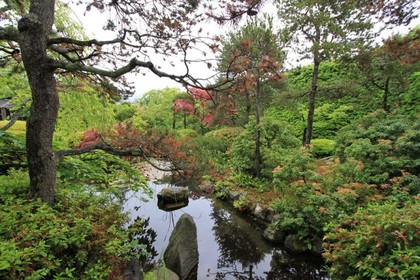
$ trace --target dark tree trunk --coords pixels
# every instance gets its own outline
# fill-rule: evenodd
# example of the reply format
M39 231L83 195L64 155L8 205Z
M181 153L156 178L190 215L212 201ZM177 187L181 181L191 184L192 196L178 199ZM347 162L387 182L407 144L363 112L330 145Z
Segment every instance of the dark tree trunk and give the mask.
M260 176L261 172L261 162L262 164L261 155L261 138L260 117L260 83L261 82L257 81L256 89L255 106L256 125L255 146L254 170L255 177L256 176Z
M388 77L385 83L383 90L384 90L382 103L382 107L384 111L389 112L388 100L389 92L389 86L390 78Z
M320 62L319 58L317 54L315 54L314 57L314 65L311 85L311 89L309 95L307 125L306 130L305 141L304 145L309 145L312 138L313 130L313 123L315 107L315 99L317 92L317 83L319 72L319 68Z
M177 111L173 110L173 118L172 127L175 131L176 127L176 112Z
M245 123L248 123L249 121L249 117L251 113L252 105L251 98L249 94L250 93L246 93L246 106L245 111L246 115L245 118Z
M22 59L27 73L32 95L32 103L29 117L27 121L27 131L26 144L30 182L30 195L35 198L41 198L41 200L49 204L53 204L55 199L56 171L57 168L55 155L52 146L53 134L59 107L59 102L54 74L54 70L50 66L49 59L46 52L48 35L50 34L54 18L54 12L55 0L32 0L29 13L20 20L18 26L20 34L20 44L22 55Z

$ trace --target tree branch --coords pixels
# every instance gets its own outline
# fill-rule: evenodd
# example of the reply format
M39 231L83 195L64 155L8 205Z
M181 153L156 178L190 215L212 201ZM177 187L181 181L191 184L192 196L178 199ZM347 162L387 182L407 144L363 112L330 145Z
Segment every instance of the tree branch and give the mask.
M90 46L94 45L98 46L102 46L110 44L120 43L121 42L125 39L127 31L124 31L124 32L122 37L111 40L103 41L99 41L95 39L83 41L84 40L78 40L66 37L64 37L50 38L48 41L48 45L61 44L71 44L81 46Z
M137 67L148 68L151 72L160 77L165 77L173 80L187 86L197 86L194 79L188 74L182 75L175 75L164 72L155 67L153 63L149 61L147 62L132 58L126 65L114 70L106 70L77 63L69 63L62 61L52 60L51 66L56 69L63 69L72 72L80 71L107 77L112 78L117 78L121 76L130 72Z
M170 168L168 169L160 167L153 162L145 153L140 147L135 148L137 149L123 150L117 149L108 144L100 137L99 141L91 145L76 149L56 151L55 155L59 162L63 157L68 156L75 155L79 155L90 152L94 150L101 150L114 155L119 156L133 156L140 157L144 158L147 162L155 168L161 171L170 172L178 171L180 169L174 168Z

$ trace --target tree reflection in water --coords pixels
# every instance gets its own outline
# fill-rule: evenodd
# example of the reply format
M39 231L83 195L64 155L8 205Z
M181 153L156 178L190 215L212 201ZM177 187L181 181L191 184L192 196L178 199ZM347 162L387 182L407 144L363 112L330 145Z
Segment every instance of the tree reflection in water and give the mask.
M309 255L304 262L301 256L294 256L278 248L272 248L262 237L259 233L254 224L237 215L233 215L226 210L226 206L217 205L222 202L215 201L211 215L214 220L213 230L216 241L219 245L219 257L217 263L217 272L208 271L208 275L214 275L216 280L229 279L248 280L277 279L329 279L327 273L322 269L321 259ZM270 271L256 271L258 264L264 260L267 255L272 256Z

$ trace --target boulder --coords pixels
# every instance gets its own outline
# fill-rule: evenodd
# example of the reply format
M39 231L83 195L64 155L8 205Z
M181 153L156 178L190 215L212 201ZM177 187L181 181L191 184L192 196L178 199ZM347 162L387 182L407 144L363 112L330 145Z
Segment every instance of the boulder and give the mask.
M210 194L214 193L214 188L213 184L209 183L203 183L198 186L198 188L201 192L206 194Z
M284 239L285 235L286 234L282 231L275 229L274 229L269 226L265 229L263 234L264 238L274 243L282 243Z
M241 194L242 193L237 191L231 190L229 190L228 195L229 199L233 201L238 200L240 198Z
M180 279L178 275L176 273L169 269L163 266L153 269L153 270L148 272L145 276L145 279L168 280L178 280Z
M310 250L312 254L321 256L323 252L323 242L322 238L318 237L317 237L312 240L312 246L311 250Z
M274 213L274 209L271 208L265 205L258 203L257 203L255 207L253 212L254 216L255 216L265 221L271 222L272 221L275 214Z
M157 198L158 196L158 201L162 201L168 203L176 203L184 201L188 201L188 196L189 192L188 188L182 187L173 187L171 188L164 188L158 193Z
M302 253L306 251L308 249L304 242L300 239L299 239L298 235L292 234L288 235L287 235L284 242L285 247L290 251L294 253Z
M129 280L143 280L143 276L141 268L141 264L139 260L138 259L133 257L130 261L127 268L124 271L124 279Z
M197 280L197 274L199 256L198 254L197 231L196 225L192 217L188 214L183 214L178 221L170 237L168 246L164 253L164 260L167 268L175 272L179 276L181 280Z

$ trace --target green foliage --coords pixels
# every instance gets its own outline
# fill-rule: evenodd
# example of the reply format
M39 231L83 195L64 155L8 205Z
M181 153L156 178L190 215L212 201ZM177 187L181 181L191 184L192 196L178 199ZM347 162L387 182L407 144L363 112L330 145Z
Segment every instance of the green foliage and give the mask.
M2 203L10 197L19 196L23 196L27 193L29 184L29 176L27 172L20 170L10 169L5 176L0 176L0 204Z
M196 130L192 129L180 129L176 131L176 134L179 135L179 138L182 139L186 137L193 137L193 138L198 136L198 134Z
M334 138L337 131L348 124L351 119L350 116L354 115L354 107L345 105L335 106L330 103L325 103L315 108L314 125L314 138Z
M0 153L1 157L0 170L0 174L4 172L9 168L15 167L17 168L22 166L26 164L26 157L25 140L22 136L13 134L0 130Z
M233 206L237 209L241 211L245 211L245 210L249 209L250 203L250 202L247 197L247 196L243 194L244 195L240 195L238 199L233 202Z
M7 131L7 132L18 136L25 136L26 132L26 123L25 121L21 121L17 120ZM6 126L5 125L9 122L7 121L0 121L0 127Z
M205 134L205 137L210 139L215 142L219 142L221 146L220 151L226 152L231 146L235 139L243 132L243 128L239 127L224 127L219 129L211 131Z
M148 92L137 101L137 104L141 106L142 108L140 116L142 120L146 122L146 127L155 129L168 130L172 129L173 125L174 118L173 105L175 99L181 95L181 91L176 88L166 88L161 90L152 90ZM133 123L136 125L136 122Z
M314 157L319 158L324 157L331 156L334 154L335 150L335 141L330 139L315 139L311 140L311 145L310 152Z
M308 152L304 150L300 149L296 149L292 150L288 150L280 159L279 157L278 165L272 170L273 174L273 183L278 190L283 193L287 191L291 184L296 181L301 180L306 183L309 180L316 178L316 174L314 171L315 166L315 162Z
M58 167L58 179L65 183L68 188L79 190L87 186L101 191L104 190L110 191L119 196L120 195L129 188L132 189L146 189L146 183L145 178L141 175L139 171L133 168L130 162L124 160L101 151L96 151L78 156L70 157L65 157Z
M347 215L328 224L324 256L331 265L329 269L331 276L335 279L417 279L420 274L420 249L419 244L420 240L418 234L420 227L418 222L420 209L418 200L406 203L403 207L395 203L371 204L365 208L361 208L353 215Z
M90 129L95 129L102 131L111 129L115 122L113 106L105 97L99 96L93 88L88 85L78 85L74 88L69 86L67 89L60 94L60 109L54 136L54 144L62 148L67 148L79 143L83 135L83 132Z
M116 121L121 122L123 122L130 119L135 115L136 111L136 107L133 105L127 102L125 102L115 106L114 110L115 112L115 117Z
M360 122L350 125L341 131L337 137L337 154L343 162L343 171L351 178L356 181L370 183L382 184L387 182L392 177L401 175L404 170L414 174L419 174L420 168L420 146L419 142L420 138L420 120L417 118L413 120L401 115L387 114L381 111L370 114L363 118Z
M271 119L275 119L278 121L282 121L288 124L288 127L294 136L300 139L302 138L304 129L306 125L305 118L306 120L306 110L307 110L305 106L297 105L292 106L282 107L271 107L265 111L264 116L265 116Z
M262 192L268 190L270 186L267 181L263 180L260 178L256 178L253 176L248 174L242 173L236 173L231 175L229 179L236 185L237 185L244 188L251 188L255 189L260 192Z
M400 112L410 115L418 115L418 112L420 112L420 99L419 95L420 89L420 72L415 72L408 77L409 86L406 92L402 93L400 98L401 102L401 103L397 109Z
M289 148L295 148L299 146L300 142L290 131L289 127L286 123L276 120L273 116L270 115L262 117L260 125L261 133L261 152L263 160L262 167L262 175L266 178L271 178L273 168L278 165L279 162ZM235 140L229 152L230 158L230 164L235 171L251 174L254 166L255 142L255 122L252 117L245 129Z
M0 211L2 218L0 222L0 277L5 280L10 279L103 279L110 277L114 279L120 279L121 271L131 257L136 255L130 254L131 248L137 244L127 243L128 236L123 227L126 221L126 215L121 213L121 206L112 201L111 197L105 194L91 194L83 192L60 192L57 197L57 202L54 208L38 201L14 197L10 197L4 200L0 207Z

